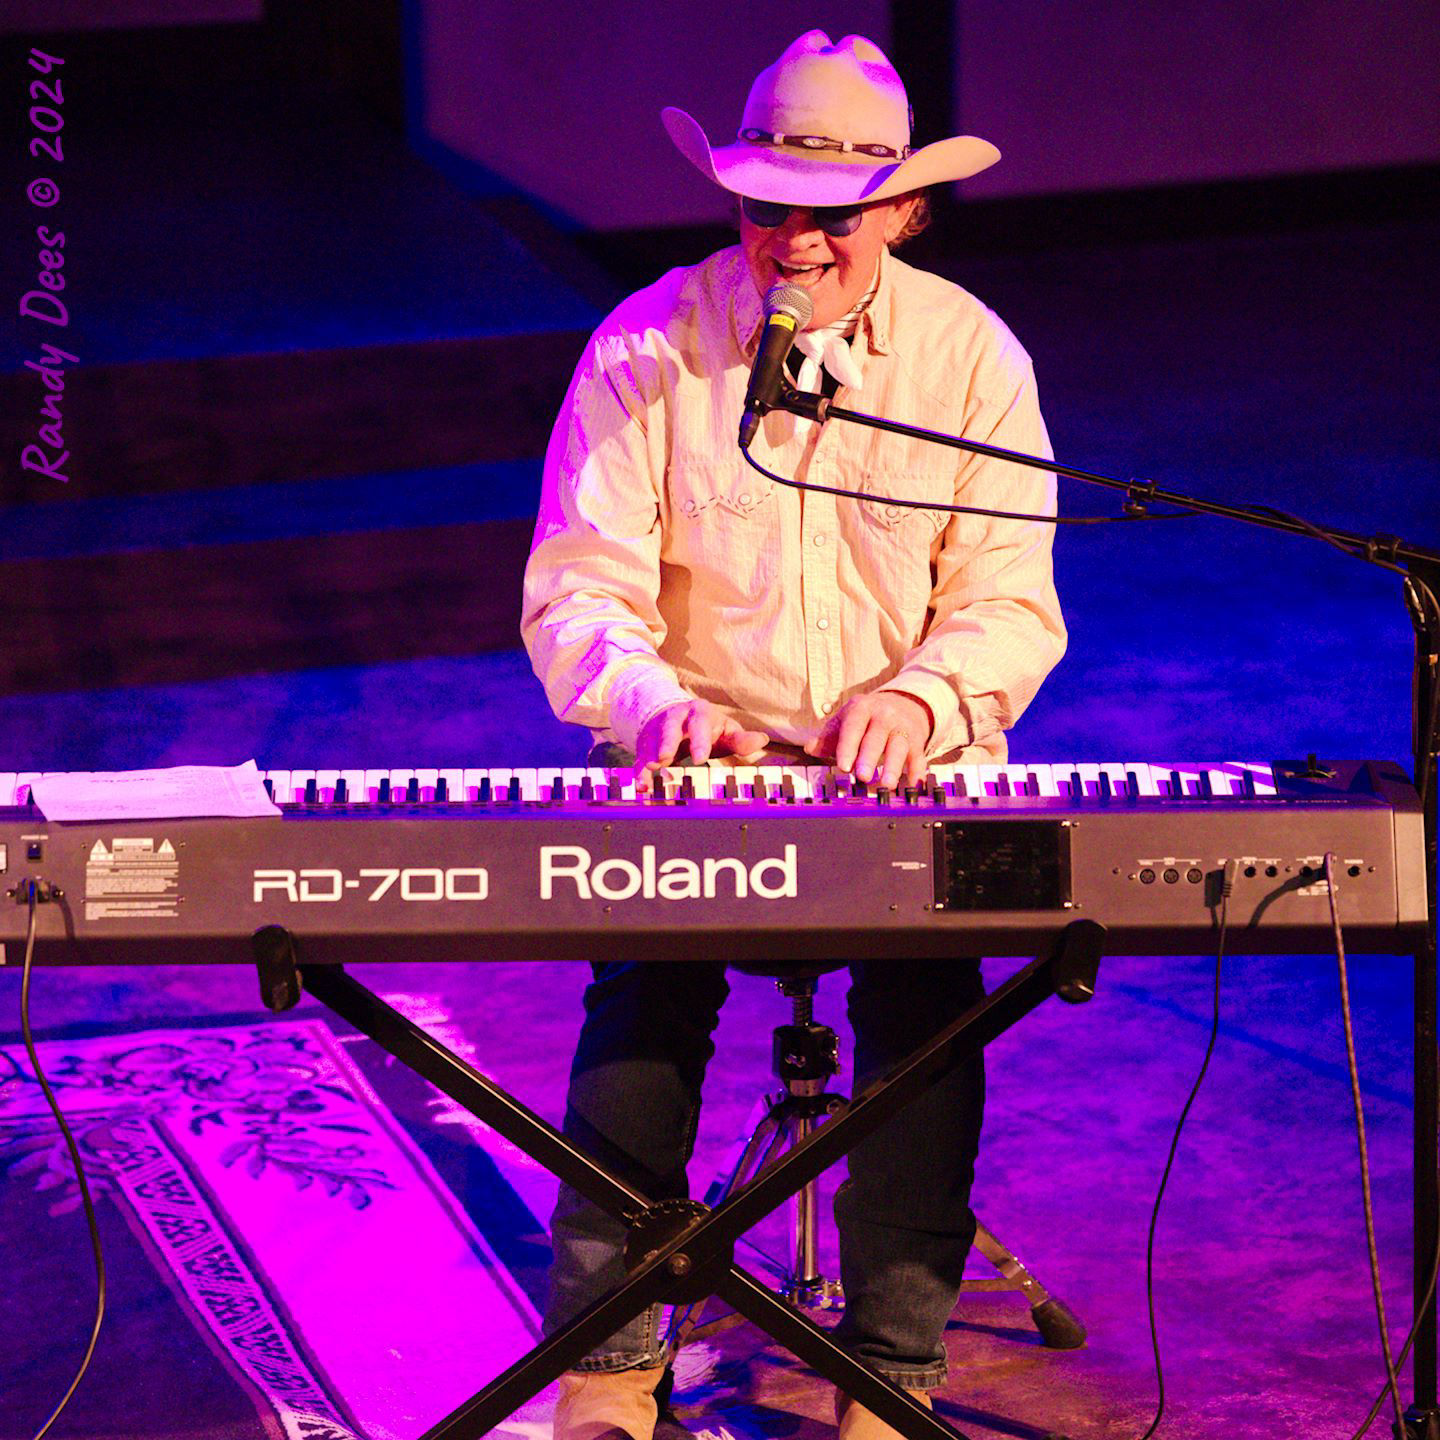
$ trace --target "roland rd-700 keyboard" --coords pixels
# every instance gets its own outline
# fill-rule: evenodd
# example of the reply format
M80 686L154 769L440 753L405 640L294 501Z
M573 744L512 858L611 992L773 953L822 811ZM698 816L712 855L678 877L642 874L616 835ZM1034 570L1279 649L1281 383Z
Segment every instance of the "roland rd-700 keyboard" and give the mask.
M1325 952L1333 944L1325 855L1335 856L1336 900L1347 943L1357 950L1402 953L1419 944L1426 920L1423 824L1417 796L1398 766L1376 762L1311 761L1194 764L1082 763L934 767L923 786L891 794L824 767L801 765L674 767L661 773L653 796L636 795L631 772L581 768L268 771L279 817L52 823L29 800L30 775L0 775L0 964L21 961L31 880L56 897L36 906L37 963L223 962L248 960L255 930L278 925L293 934L302 962L616 957L766 961L1039 953L1078 917L1104 924L1111 953L1202 953L1215 947L1223 898L1232 952Z

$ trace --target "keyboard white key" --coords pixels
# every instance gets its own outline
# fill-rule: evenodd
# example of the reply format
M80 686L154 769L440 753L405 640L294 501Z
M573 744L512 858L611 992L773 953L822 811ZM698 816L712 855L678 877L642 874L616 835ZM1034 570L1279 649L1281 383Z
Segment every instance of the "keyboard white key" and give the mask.
M1053 767L1048 764L1030 764L1025 767L1031 782L1030 788L1039 796L1047 798L1055 798L1059 794Z
M1126 773L1128 784L1138 786L1139 797L1154 797L1158 795L1157 781L1153 766L1147 762L1123 762L1123 768Z
M445 782L447 800L452 801L461 801L467 798L465 791L466 784L464 770L457 768L443 768L437 771L437 793L440 779Z
M813 798L818 777L824 772L820 768L798 764L781 767L781 786L783 791L786 779L790 784L796 802L802 802Z
M1274 766L1261 763L1254 760L1231 760L1226 769L1235 769L1240 783L1240 793L1244 793L1244 780L1247 774L1253 776L1257 795L1274 795Z
M1029 775L1026 765L1015 763L1007 763L1003 768L1003 772L1006 778L1011 795L1018 796L1028 795L1029 785Z
M653 773L651 782L652 786L651 793L672 801L679 793L681 782L681 767L669 766L663 767Z
M1186 797L1198 796L1201 792L1200 779L1200 766L1196 764L1172 763L1164 767L1171 774L1172 795L1182 795ZM1174 788L1177 782L1180 788L1177 792Z
M342 769L339 773L338 788L339 780L343 780L345 785L345 796L347 803L358 803L365 800L365 771L355 769Z
M725 781L733 772L733 767L712 761L703 767L696 767L695 782L697 794L712 801L723 801L725 797Z
M1129 793L1129 785L1125 772L1125 768L1122 762L1101 762L1097 767L1100 775L1106 777L1109 782L1111 795L1117 797L1127 797Z
M753 797L753 789L755 781L758 777L758 768L753 766L742 766L738 765L733 767L733 771L742 799L749 799Z
M305 803L307 783L315 779L316 772L312 770L297 770L291 772L290 777L291 791L296 803Z
M1203 765L1198 768L1208 778L1211 794L1217 797L1226 797L1243 793L1243 785L1239 777L1228 773L1225 767L1220 765Z
M290 775L290 770L270 770L263 773L263 779L269 782L272 798L276 804L290 803L292 799Z

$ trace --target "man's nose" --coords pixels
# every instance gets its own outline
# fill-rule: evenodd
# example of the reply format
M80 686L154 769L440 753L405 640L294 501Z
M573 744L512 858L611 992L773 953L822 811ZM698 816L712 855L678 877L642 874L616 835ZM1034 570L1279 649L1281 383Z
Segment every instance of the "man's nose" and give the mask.
M813 209L804 207L797 207L791 211L782 225L779 232L787 241L818 239L822 234L814 219Z

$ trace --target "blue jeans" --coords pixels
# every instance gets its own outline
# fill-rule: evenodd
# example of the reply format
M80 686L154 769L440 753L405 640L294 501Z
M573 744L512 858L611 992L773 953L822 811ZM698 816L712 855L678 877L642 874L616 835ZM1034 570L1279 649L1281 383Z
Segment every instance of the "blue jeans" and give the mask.
M848 1177L836 1194L835 1211L846 1305L834 1338L895 1382L917 1390L942 1385L947 1369L941 1335L956 1300L976 1225L968 1203L983 1111L984 1062L977 1057L915 1100L851 1152ZM564 1132L603 1164L654 1200L687 1196L686 1167L694 1144L702 1083L721 1004L730 992L723 964L679 961L598 964L584 998L585 1018L570 1081ZM848 1010L856 1034L856 1092L882 1075L983 996L978 961L876 960L853 964ZM622 1282L625 1225L562 1184L552 1226L554 1256L545 1326L551 1332ZM666 1364L658 1305L630 1322L581 1363L579 1369L613 1371Z

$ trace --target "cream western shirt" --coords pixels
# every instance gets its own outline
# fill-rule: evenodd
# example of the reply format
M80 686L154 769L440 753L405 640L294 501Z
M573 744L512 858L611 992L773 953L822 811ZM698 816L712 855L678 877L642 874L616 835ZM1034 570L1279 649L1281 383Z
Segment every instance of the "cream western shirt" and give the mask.
M643 724L666 706L693 698L710 700L778 741L802 746L846 699L883 687L922 699L934 718L929 755L1005 758L1005 735L1064 651L1066 637L1053 584L1050 524L921 510L904 502L926 500L1053 515L1055 478L1042 471L832 420L822 425L777 412L767 415L751 449L758 462L782 476L866 492L862 501L780 487L745 465L735 438L763 317L757 290L737 246L670 274L623 302L594 334L579 364L547 450L539 515L524 584L522 636L556 715L632 748ZM1016 450L1051 456L1029 357L1000 319L962 288L883 253L877 290L851 342L864 388L838 391L837 404Z

